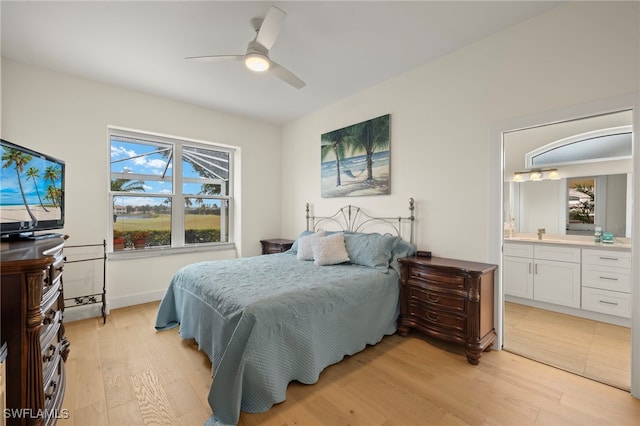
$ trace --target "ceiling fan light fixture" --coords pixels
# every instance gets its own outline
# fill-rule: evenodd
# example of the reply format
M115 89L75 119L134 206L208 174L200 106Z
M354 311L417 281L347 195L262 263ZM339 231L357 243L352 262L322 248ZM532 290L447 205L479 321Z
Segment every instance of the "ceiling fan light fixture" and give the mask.
M248 53L245 58L245 66L249 69L255 72L262 72L267 71L270 67L270 63L268 59L263 54L257 53Z

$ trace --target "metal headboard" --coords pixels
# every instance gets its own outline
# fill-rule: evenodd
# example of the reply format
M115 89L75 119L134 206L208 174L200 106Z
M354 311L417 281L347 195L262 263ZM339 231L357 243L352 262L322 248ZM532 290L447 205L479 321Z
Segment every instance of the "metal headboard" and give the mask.
M306 230L317 231L326 227L333 228L337 227L341 230L348 232L364 232L369 228L384 229L386 233L395 235L406 239L402 232L403 224L409 224L409 243L414 244L414 224L415 220L414 211L414 199L409 197L409 216L405 217L377 217L371 216L365 212L359 207L351 205L344 206L331 216L314 216L311 212L309 203L306 204Z

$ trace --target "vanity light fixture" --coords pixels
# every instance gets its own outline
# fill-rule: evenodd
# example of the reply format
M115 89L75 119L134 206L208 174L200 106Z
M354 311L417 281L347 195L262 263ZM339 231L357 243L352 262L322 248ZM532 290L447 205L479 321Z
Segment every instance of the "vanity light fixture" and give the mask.
M538 170L534 170L530 172L530 176L529 177L531 181L538 181L542 180L542 172Z
M523 182L527 180L534 181L539 181L545 179L557 180L561 178L560 177L557 169L535 169L531 170L514 172L512 182ZM528 175L528 179L525 179L524 175Z

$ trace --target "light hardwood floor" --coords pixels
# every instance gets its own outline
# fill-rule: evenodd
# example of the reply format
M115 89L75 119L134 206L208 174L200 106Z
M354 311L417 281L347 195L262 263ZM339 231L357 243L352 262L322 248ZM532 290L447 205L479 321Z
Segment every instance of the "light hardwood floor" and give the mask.
M515 303L505 302L505 336L504 349L523 356L626 390L630 390L631 338L631 330L628 328L535 308Z
M492 424L515 425L636 425L640 416L640 401L621 390L503 351L484 353L478 366L469 365L460 348L410 333L409 337L387 336L380 343L325 369L315 385L289 384L286 401L261 414L242 413L239 425L469 425ZM157 333L153 327L157 302L112 311L105 326L99 318L69 323L65 327L72 347L67 363L67 387L63 408L69 410L69 418L58 422L63 426L168 424L202 425L212 413L206 400L211 380L210 363L193 342L182 341L176 329Z

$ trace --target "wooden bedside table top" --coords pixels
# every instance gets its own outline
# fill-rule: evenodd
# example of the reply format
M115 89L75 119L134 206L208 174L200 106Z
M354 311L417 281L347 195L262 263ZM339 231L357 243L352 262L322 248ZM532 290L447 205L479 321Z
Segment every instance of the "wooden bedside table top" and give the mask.
M485 273L497 268L497 265L477 262L454 259L437 257L426 257L413 256L397 259L401 263L411 263L419 265L432 266L457 269L463 270L469 272L474 272Z

